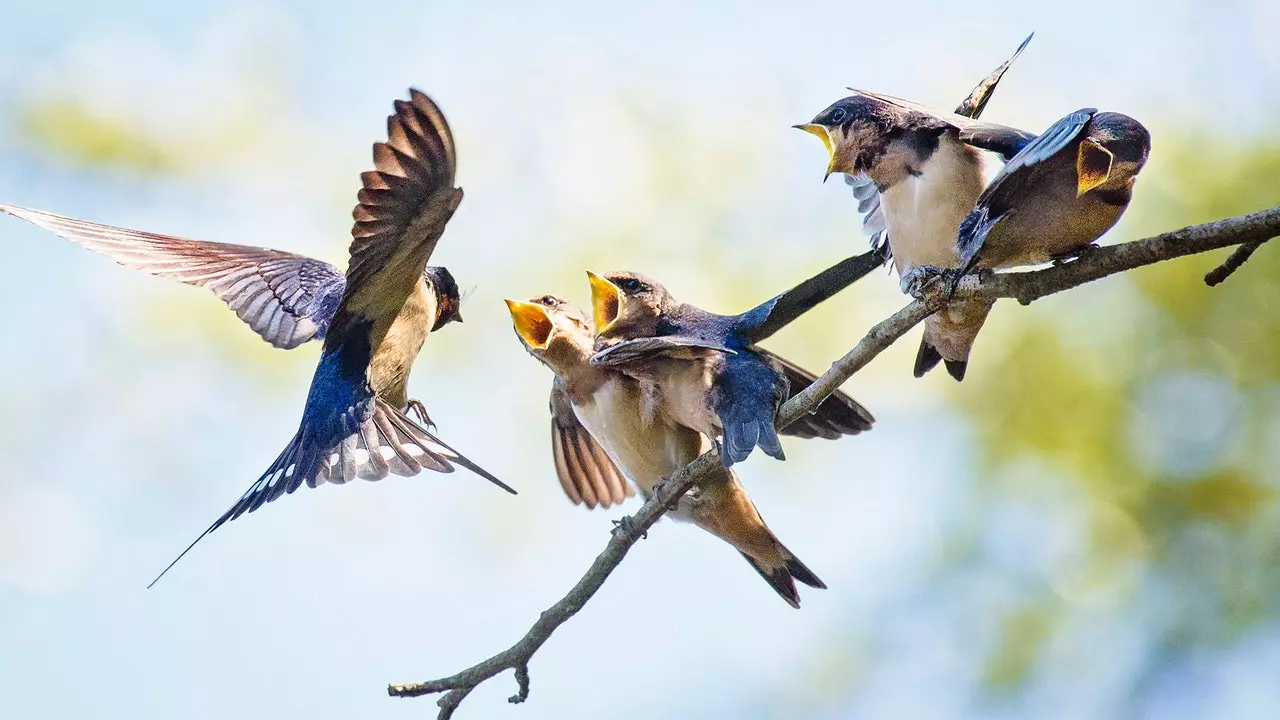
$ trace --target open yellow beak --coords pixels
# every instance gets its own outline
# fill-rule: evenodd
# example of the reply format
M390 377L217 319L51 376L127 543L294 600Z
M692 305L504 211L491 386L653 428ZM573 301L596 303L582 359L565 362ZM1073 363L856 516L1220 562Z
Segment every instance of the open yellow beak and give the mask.
M593 320L597 334L607 331L619 317L621 311L623 300L622 294L614 284L605 278L589 270L587 272L592 295Z
M541 350L547 347L553 326L551 321L542 305L509 299L504 299L507 305L513 321L514 328L523 341L533 350Z
M1113 153L1097 143L1087 138L1079 144L1077 162L1078 184L1077 197L1107 182L1111 173L1114 157Z
M805 124L793 125L794 128L803 130L812 134L821 139L829 155L829 161L824 178L824 183L835 170L836 163L834 146L827 128L819 124L809 123Z

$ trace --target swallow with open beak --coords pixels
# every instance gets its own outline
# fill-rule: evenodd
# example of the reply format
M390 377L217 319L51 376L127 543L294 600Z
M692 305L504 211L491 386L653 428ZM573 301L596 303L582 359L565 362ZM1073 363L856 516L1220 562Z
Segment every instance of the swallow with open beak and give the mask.
M526 301L506 300L516 332L526 350L555 373L551 394L552 448L556 472L567 495L577 504L609 506L624 501L632 492L624 477L637 485L646 499L652 496L658 484L689 463L706 449L708 440L694 429L645 411L645 393L639 381L617 370L590 364L594 346L594 328L584 313L560 298L544 296ZM796 581L818 588L826 588L822 581L782 544L764 522L732 470L726 467L685 495L671 513L675 519L694 524L733 546L788 604L800 607ZM818 415L802 420L813 425L808 432L826 437L830 429Z
M829 106L808 123L794 126L820 137L829 153L827 173L864 174L874 184L875 196L865 209L873 211L876 200L883 215L886 241L905 290L936 274L939 268L955 268L962 264L953 238L987 183L979 151L989 151L1007 162L1035 137L1025 132L952 113L939 113L900 98L854 89L853 94ZM953 302L927 319L913 374L918 378L944 360L949 373L957 380L963 379L972 345L990 309L990 303L973 300ZM975 113L984 105L967 103ZM992 75L1003 74L1006 64ZM995 88L992 82L985 95ZM867 225L874 232L881 228Z
M976 205L961 224L956 244L963 265L957 277L975 269L992 269L1047 262L1077 255L1115 224L1130 203L1133 187L1150 151L1150 134L1142 124L1126 115L1086 108L1061 118L1009 161L979 196Z
M786 293L737 316L718 315L675 300L659 282L634 272L614 272L601 275L588 271L596 332L596 353L589 362L596 367L614 368L641 381L647 418L663 415L710 438L723 437L722 459L726 468L745 459L755 447L780 460L785 458L774 422L778 407L784 400L811 384L815 378L779 357L753 346L772 327L769 319L780 305L789 305ZM872 414L847 395L833 393L813 415L824 422L823 438L855 434L871 428Z
M888 257L888 246L885 219L881 209L879 192L875 183L864 173L844 174L845 181L859 204L859 211L863 216L863 231L869 238L872 248L880 250ZM975 86L954 111L956 115L977 120L981 116L1003 76L1025 49L1034 37L1033 32L1025 38L1012 55Z
M314 338L323 338L322 354L307 397L300 426L290 443L259 479L160 574L160 578L200 540L224 524L302 486L416 475L424 469L448 473L458 464L514 494L513 490L405 415L409 371L429 333L459 319L457 285L447 270L426 265L463 195L454 185L456 159L451 132L439 108L425 95L412 89L410 101L397 101L388 122L388 140L373 145L375 170L362 174L346 276L322 262L275 250L195 241L104 226L5 205L4 211L107 255L128 266L209 288L259 334L276 347L292 348Z

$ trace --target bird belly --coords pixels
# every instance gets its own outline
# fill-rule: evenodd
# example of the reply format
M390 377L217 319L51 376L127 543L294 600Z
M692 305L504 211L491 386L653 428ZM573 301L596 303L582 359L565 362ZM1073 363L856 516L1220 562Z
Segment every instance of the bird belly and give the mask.
M582 402L574 402L573 409L579 420L624 475L648 495L662 478L672 474L697 456L698 447L696 434L660 421L648 421L641 412L643 399L638 383L627 378L610 379Z
M420 352L434 320L435 300L425 282L419 280L417 285L378 342L370 363L369 379L375 393L401 409L408 403L407 383L410 370Z
M1036 202L1027 202L1019 205L993 226L983 243L981 267L996 269L1045 263L1074 253L1093 242L1116 223L1124 210L1124 206L1104 203L1089 194L1077 198L1073 186L1063 185L1062 192L1056 192Z
M953 267L959 264L956 240L961 222L972 209L985 184L981 159L976 152L945 134L938 149L917 170L917 175L908 175L882 193L882 205L895 265L899 274L917 265L931 265L939 267Z

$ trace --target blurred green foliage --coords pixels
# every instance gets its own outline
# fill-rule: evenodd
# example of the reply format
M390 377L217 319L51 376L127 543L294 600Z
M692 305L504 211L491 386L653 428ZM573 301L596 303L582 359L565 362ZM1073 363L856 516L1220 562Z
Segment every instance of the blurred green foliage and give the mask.
M984 366L953 393L957 406L977 427L984 477L1003 477L1002 470L1031 457L1054 472L1016 475L1016 490L1007 483L987 483L985 491L993 496L1011 491L1040 500L1050 512L1060 494L1049 486L1067 482L1090 498L1086 549L1076 576L1115 584L1127 575L1110 571L1117 564L1131 564L1146 581L1118 587L1120 605L1151 616L1171 647L1189 651L1197 645L1230 642L1254 626L1280 618L1280 541L1274 465L1263 461L1278 444L1275 396L1280 370L1280 257L1275 246L1265 246L1224 285L1208 289L1202 278L1227 252L1166 262L1060 294L1028 309L1000 304L999 340L986 336L973 364ZM1273 206L1280 197L1280 141L1260 148L1187 137L1162 139L1140 182L1129 217L1106 241L1117 242ZM1070 615L1055 609L1065 598L1050 592L1034 603L1007 608L1001 615L1002 634L986 659L986 683L993 692L1017 691ZM1104 317L1082 318L1101 309L1080 296L1100 293L1111 301ZM1152 587L1166 588L1172 607L1157 602Z

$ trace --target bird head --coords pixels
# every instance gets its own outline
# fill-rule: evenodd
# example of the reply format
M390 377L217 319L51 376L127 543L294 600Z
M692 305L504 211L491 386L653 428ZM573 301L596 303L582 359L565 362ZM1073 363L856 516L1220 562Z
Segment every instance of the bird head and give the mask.
M525 301L506 300L516 334L529 352L559 375L563 375L578 365L585 366L592 351L594 330L586 315L567 301L551 295L545 295Z
M880 155L891 138L894 127L894 107L874 97L858 94L837 101L822 111L809 122L792 126L810 133L822 140L830 156L824 180L833 173L855 174L869 171L875 158Z
M603 337L644 337L656 334L657 322L670 303L669 294L661 284L641 274L630 272L612 272L601 274L587 271L592 294L592 305L596 334Z
M458 285L451 274L446 268L439 266L427 266L424 271L424 278L434 292L436 300L436 316L431 331L435 331L451 322L464 322L460 311L461 299Z
M1141 123L1123 114L1108 112L1096 114L1091 121L1087 135L1080 143L1077 159L1078 196L1097 188L1104 190L1130 190L1147 159L1150 148L1150 134Z

